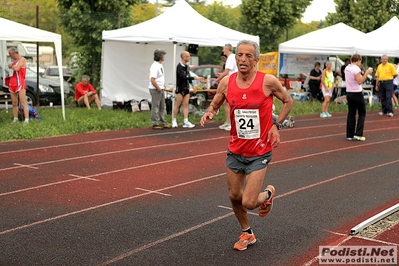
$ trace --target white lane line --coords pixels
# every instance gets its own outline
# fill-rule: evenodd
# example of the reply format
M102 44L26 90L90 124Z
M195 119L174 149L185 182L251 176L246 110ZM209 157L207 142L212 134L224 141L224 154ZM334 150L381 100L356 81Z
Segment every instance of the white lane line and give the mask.
M133 250L130 251L112 259L104 262L99 265L100 266L105 266L123 259L145 250L154 246L165 242L198 229L205 226L226 218L231 216L235 213L229 213L222 216L220 216L195 226L174 234L150 243Z
M28 191L38 189L55 185L62 184L64 183L71 182L82 179L83 178L73 178L75 179L70 179L57 182L50 183L33 187L31 187L23 189L16 190L8 192L1 193L0 196L4 196L14 194Z
M356 238L366 240L371 242L375 242L380 244L387 245L395 246L399 246L399 243L387 242L388 241L379 240L371 238L363 237L362 236L350 235L339 233L324 229L324 231L326 231L332 234L334 234L345 237L346 236L348 237L344 238L339 244L330 245L332 244L327 244L324 246L332 246L333 248L334 249L340 246L349 240L353 238L354 239ZM311 260L301 266L309 266L315 263L319 260L319 255L316 256L311 259Z
M234 210L230 207L225 206L221 205L218 205L219 209L220 208L226 209L232 211ZM250 212L252 211L247 211L247 213L251 215L258 216L258 213Z
M110 202L95 206L87 208L72 212L67 213L57 216L32 223L24 225L3 231L0 232L0 235L3 235L9 233L15 232L19 230L31 227L37 225L45 223L67 217L77 214L82 213L93 210L119 203L147 195L153 194L155 191L157 192L167 190L199 182L211 179L225 175L225 173L221 174L215 175L197 179L190 181L159 189L149 192L147 192L129 197Z
M83 176L76 175L72 174L69 174L70 176L75 177L81 179L85 179L93 181L98 181L98 182L101 180L97 179L91 178Z
M36 170L40 168L29 165L22 164L16 163L13 164L19 167L17 168L25 168L36 169Z
M22 153L33 151L50 149L64 147L80 145L97 143L114 141L130 139L134 139L146 137L157 137L161 135L165 135L186 134L187 130L183 130L181 131L170 131L166 133L148 134L147 134L132 136L123 137L111 138L81 142L74 142L66 144L62 144L50 146L46 146L34 148L30 148L18 150L13 150L1 152L0 151L0 155L5 154L17 153L24 152ZM216 130L221 131L217 128L204 128L200 129L191 129L190 132L201 131L205 131ZM56 138L58 137L53 137Z
M277 196L276 195L275 199L281 198L298 192L333 181L347 176L363 172L363 170L359 170L361 171L356 171L343 175L338 176L324 181L314 183L310 185L299 188L285 193ZM163 239L155 241L136 249L121 255L108 261L107 261L99 265L107 265L114 262L118 261L134 254L138 252L138 251L142 251L151 247L164 242L169 239L164 237L165 241ZM392 164L399 162L399 160L387 163L381 165L367 168L366 170L368 170ZM307 266L313 263L318 260L318 256L302 266ZM339 243L338 246L344 243L353 237L349 236ZM219 205L218 207L231 210L231 208ZM195 227L191 227L191 228L186 230L193 231ZM248 212L249 214L258 215L254 213ZM218 218L223 217L223 215Z
M319 259L319 255L317 255L317 256L311 259L311 260L301 266L309 266L318 261ZM337 244L336 245L332 245L334 248L333 249L340 246L352 238L352 236L349 236L347 237L342 240Z
M158 148L173 146L174 147L178 145L184 145L196 143L201 142L209 142L209 139L202 139L200 140L188 141L177 143L169 143L157 145L140 147L123 150L119 150L115 151L100 153L88 155L79 156L48 161L40 162L41 163L30 164L36 166L63 162L75 160L87 159L92 157L105 156L106 156L119 153L136 151L140 150ZM12 167L4 168L0 169L0 171L4 171L17 169L22 167L17 166L19 167ZM214 140L225 139L228 137L219 137L211 139Z
M68 213L32 223L10 229L0 232L0 235L2 235L14 232L37 225L45 223L67 217L77 214L82 213L93 210L134 199L146 195L152 194L153 191L149 192L145 192L145 193L114 201L103 204L80 210L73 212ZM286 196L317 186L348 176L352 174L356 174L364 171L381 167L399 162L399 160L391 162L382 164L376 166L346 174L331 178L327 180L319 182L306 186L290 191L280 195L276 196L276 199ZM219 174L178 184L160 189L156 190L157 192L167 190L178 187L218 177L225 175L225 173ZM138 250L134 253L144 250L153 246L157 244L162 243L174 237L170 236L169 237L153 242L134 250ZM230 216L234 214L232 212L228 215L221 216L209 221L205 224L210 224ZM198 226L203 227L197 224L197 226L190 228L185 231L189 232L196 230ZM179 236L183 234L182 232L174 235ZM130 254L129 252L124 254ZM124 255L122 255L117 258L119 258Z
M218 154L224 153L227 151L222 151L220 152L203 154L199 155L182 158L180 158L164 161L157 162L149 164L142 165L111 171L99 173L83 177L78 175L68 174L72 176L79 177L78 179L74 179L66 180L66 182L77 180L83 178L97 180L92 177L96 177L130 170L142 168L168 163L179 161L186 159L194 159L200 157L205 157ZM310 157L322 155L335 152L340 152L343 150L355 149L363 146L378 145L383 143L394 142L399 140L399 139L384 140L384 141L369 143L362 143L362 146L350 146L343 148L339 148L334 150L330 150L322 152L309 154L297 157L287 159L283 159L278 161L271 161L270 165L282 163L285 163L289 161L299 160ZM13 193L18 193L41 187L49 186L59 184L59 182L53 182L55 183L50 183L46 185L41 186L37 186L19 190L7 192L0 194L0 197L6 195L15 194Z
M173 196L170 194L162 193L154 190L150 190L141 188L136 188L134 189L139 190L147 192L154 194L158 194L166 196Z

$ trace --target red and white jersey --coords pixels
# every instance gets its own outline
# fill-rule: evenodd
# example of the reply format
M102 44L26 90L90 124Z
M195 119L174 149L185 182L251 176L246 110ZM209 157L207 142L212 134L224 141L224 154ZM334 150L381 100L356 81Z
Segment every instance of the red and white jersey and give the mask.
M26 89L26 84L25 80L26 76L26 67L23 67L18 70L19 71L11 70L10 69L11 75L9 88L10 87L14 88L14 90L18 91L22 89ZM19 61L19 60L15 61L11 64L14 66L18 65Z
M272 119L272 114L273 96L266 96L263 90L264 73L258 71L254 80L248 88L238 88L236 81L237 73L233 73L229 78L228 88L226 98L231 108L230 112L231 124L230 138L228 147L231 152L235 154L239 154L247 157L264 155L273 149L271 142L267 142L267 136L269 131L273 124Z

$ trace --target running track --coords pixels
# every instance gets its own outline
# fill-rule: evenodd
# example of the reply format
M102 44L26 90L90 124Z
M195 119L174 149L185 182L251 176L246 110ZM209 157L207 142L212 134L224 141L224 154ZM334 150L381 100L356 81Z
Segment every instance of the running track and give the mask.
M399 117L379 117L376 112L369 112L366 121L366 142L345 141L346 114L333 114L333 118L321 119L316 116L297 117L295 128L281 130L283 142L274 152L265 183L275 185L277 195L273 211L265 218L257 217L257 210L248 213L258 242L243 252L234 251L232 247L241 232L229 203L224 164L228 133L217 128L217 123L209 124L205 128L164 130L138 129L67 136L27 141L0 143L0 265L240 265L311 265L318 252L318 246L336 243L354 226L378 212L399 202L398 189L398 175L399 161L397 144L399 139Z

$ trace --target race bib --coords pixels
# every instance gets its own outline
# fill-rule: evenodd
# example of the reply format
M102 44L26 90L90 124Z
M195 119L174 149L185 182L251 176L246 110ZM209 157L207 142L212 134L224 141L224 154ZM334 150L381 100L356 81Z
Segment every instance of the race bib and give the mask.
M234 116L238 138L247 139L251 139L260 138L260 127L259 110L257 109L235 109L234 112Z

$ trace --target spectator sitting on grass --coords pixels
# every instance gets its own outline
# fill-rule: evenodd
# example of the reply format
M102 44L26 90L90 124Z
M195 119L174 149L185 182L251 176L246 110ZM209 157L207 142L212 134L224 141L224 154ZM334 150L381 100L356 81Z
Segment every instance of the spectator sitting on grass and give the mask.
M101 110L101 106L99 98L97 92L89 82L90 78L86 75L83 75L82 78L81 82L77 83L75 89L75 98L77 103L80 107L85 106L89 109L90 109L90 105L94 100L99 110Z

